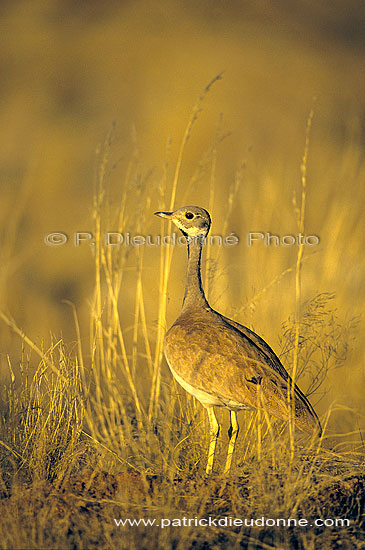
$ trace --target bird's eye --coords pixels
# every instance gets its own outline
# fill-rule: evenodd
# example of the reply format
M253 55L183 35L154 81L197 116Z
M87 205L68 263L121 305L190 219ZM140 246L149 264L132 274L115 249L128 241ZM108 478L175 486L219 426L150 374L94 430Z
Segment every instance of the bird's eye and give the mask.
M188 219L192 219L194 216L194 214L190 212L187 212L185 215L186 218Z

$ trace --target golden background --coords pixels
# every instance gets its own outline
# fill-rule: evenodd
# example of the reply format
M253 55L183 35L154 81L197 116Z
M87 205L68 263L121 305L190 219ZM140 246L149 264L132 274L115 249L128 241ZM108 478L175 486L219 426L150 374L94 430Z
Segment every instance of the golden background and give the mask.
M343 327L360 314L364 300L362 220L364 175L364 126L365 52L364 10L360 2L270 1L119 1L39 1L2 2L0 44L1 97L0 110L1 145L0 150L1 307L34 342L47 348L52 334L70 343L76 340L71 307L63 300L73 301L79 314L82 340L87 342L94 276L92 247L88 245L51 247L43 243L46 234L59 230L72 237L76 231L93 231L92 211L97 149L115 122L110 152L111 160L106 179L112 206L118 205L131 163L135 176L129 188L128 210L131 233L157 235L162 229L153 212L167 207L180 144L195 101L214 77L224 72L206 96L184 151L175 205L196 204L208 208L212 165L215 158L213 220L212 233L233 232L240 237L240 245L211 252L218 264L208 293L212 305L258 331L279 354L281 325L295 309L294 270L298 247L264 247L261 242L247 248L246 235L250 230L282 235L297 233L293 194L300 200L301 167L309 111L315 109L309 144L305 233L319 235L321 245L304 250L302 302L325 292L337 294L331 305ZM358 410L363 404L364 371L361 362L360 329L342 335L352 350L341 368L330 372L324 383L325 396L317 407L322 415L333 402ZM153 246L144 251L143 286L152 343L157 318L159 254ZM186 259L183 247L175 251L168 291L167 326L176 318L182 300ZM127 341L133 321L137 251L130 250L121 296L120 314ZM0 327L1 372L6 381L8 353L16 366L22 352L20 339L2 323ZM357 417L343 411L335 416L338 429L358 429ZM238 186L227 221L227 198L236 180ZM167 202L163 205L157 191L164 181ZM216 157L211 150L217 135L226 136L217 146Z

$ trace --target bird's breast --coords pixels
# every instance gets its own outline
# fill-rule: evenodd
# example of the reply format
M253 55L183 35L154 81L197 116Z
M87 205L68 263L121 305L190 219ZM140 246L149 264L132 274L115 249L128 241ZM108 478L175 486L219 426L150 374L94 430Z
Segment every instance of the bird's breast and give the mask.
M239 361L244 365L242 358L242 350L238 349L235 341L231 339L229 334L218 334L214 327L211 331L208 324L197 320L190 323L175 323L166 334L164 342L164 350L165 356L174 377L187 391L196 397L204 404L204 397L199 399L197 392L202 391L209 395L214 401L216 406L225 406L234 410L248 408L252 405L245 399L245 393L239 390L247 384L245 377L246 375L252 378L254 374L246 372L244 368L239 368Z

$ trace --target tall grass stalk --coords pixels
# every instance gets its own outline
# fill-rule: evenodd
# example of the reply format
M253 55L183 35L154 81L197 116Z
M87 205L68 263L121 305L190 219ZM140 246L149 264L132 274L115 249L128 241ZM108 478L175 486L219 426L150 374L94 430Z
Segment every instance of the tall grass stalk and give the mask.
M149 406L148 417L150 421L156 415L158 407L160 394L161 374L161 364L163 353L163 343L166 326L166 316L167 294L168 283L173 253L173 246L161 247L160 295L160 300L158 314L158 328L155 352L151 394ZM173 211L174 209L178 183L184 153L187 143L191 136L192 130L197 120L202 108L202 104L213 85L222 78L222 74L219 74L209 82L195 104L184 132L177 159L169 203L169 211ZM167 230L170 237L173 229L170 225ZM163 220L161 220L161 229L164 227Z
M295 428L295 385L298 365L300 330L301 300L301 278L304 249L304 245L302 240L298 247L295 271L295 335L293 355L293 362L291 376L293 383L288 386L289 420L290 446L290 467L294 458L295 448L294 434ZM297 206L295 196L293 201L296 214L297 214L297 226L299 234L304 235L305 225L306 194L307 190L307 167L309 148L310 134L314 112L312 107L308 117L306 126L304 151L301 166L301 199L300 208Z

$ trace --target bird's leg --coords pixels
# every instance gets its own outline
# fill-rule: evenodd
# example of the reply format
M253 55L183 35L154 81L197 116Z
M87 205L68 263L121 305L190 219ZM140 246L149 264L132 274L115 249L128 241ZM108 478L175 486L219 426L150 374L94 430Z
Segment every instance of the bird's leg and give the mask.
M210 442L208 454L208 460L206 468L206 474L210 474L212 470L214 458L215 450L220 428L217 420L215 415L213 407L209 407L207 410L210 427Z
M229 439L228 451L226 463L224 471L224 474L228 474L230 471L232 460L235 444L238 435L239 429L236 412L230 410L230 427L228 431Z

